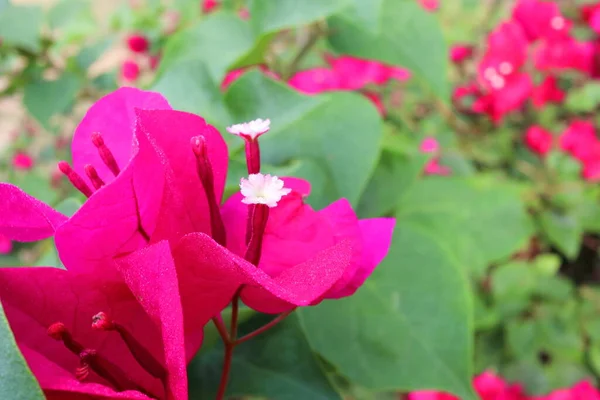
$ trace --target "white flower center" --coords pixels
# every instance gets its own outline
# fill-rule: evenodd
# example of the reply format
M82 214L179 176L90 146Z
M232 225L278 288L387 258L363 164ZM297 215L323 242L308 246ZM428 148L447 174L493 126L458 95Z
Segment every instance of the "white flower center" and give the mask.
M490 79L491 85L494 89L500 89L504 87L505 85L505 79L500 76L496 76Z
M550 23L552 28L556 30L560 30L564 28L565 26L565 21L563 17L559 16L556 16L552 18Z
M513 72L514 69L511 63L505 61L500 64L499 69L500 73L504 75L508 75Z
M265 133L270 129L270 120L268 119L262 120L261 118L248 122L233 125L227 128L227 132L240 136L244 136L248 137L253 140Z
M290 193L292 189L284 188L284 182L276 176L259 174L250 174L248 179L242 178L240 185L241 193L244 197L241 201L246 204L263 204L269 207L275 207L282 197Z

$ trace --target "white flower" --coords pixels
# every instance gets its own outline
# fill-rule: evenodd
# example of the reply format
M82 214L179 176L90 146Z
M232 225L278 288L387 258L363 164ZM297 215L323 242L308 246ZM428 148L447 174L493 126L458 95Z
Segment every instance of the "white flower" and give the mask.
M292 189L284 188L284 182L276 176L259 174L250 174L248 179L242 178L240 183L241 193L244 197L241 201L246 204L264 204L270 207L275 207L282 197L290 193Z
M228 132L242 137L246 136L252 140L254 140L261 135L267 132L270 128L270 120L268 119L262 120L261 118L248 122L233 125L227 128Z

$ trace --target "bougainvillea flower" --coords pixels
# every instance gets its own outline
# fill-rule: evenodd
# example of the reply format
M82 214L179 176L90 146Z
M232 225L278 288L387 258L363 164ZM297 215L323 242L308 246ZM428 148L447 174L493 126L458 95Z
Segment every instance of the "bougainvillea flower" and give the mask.
M341 78L334 70L323 67L320 67L298 72L288 81L289 85L301 92L307 94L316 94L327 91L338 90L342 90L343 86Z
M593 59L594 46L591 43L581 42L571 38L553 41L543 40L534 53L534 60L536 68L542 71L553 71L576 70L587 73L591 70Z
M544 107L548 103L560 103L565 99L566 93L559 88L557 80L555 76L550 75L545 77L541 84L533 88L532 95L532 101L535 107L539 109Z
M571 123L560 137L559 142L560 148L570 154L575 158L581 161L593 159L597 153L596 149L598 148L598 140L595 133L595 129L593 123L589 121L577 120Z
M454 63L461 63L468 59L472 56L473 52L473 47L469 45L455 45L450 48L450 60Z
M532 80L528 74L522 73L506 79L500 77L496 84L497 88L486 93L477 98L471 107L474 112L487 114L493 121L497 123L501 122L505 115L522 107L530 96L533 88Z
M491 90L499 90L503 88L507 85L506 81L510 79L514 76L520 74L520 69L527 59L527 40L520 25L515 22L505 22L498 26L489 36L485 54L478 66L478 80L482 87Z
M325 58L340 78L341 89L352 90L360 89L369 84L381 85L392 79L403 81L410 78L410 72L403 68L386 65L377 61L369 60L344 55L339 57L327 56Z
M510 384L494 374L490 372L484 372L477 376L473 381L473 385L476 391L481 397L484 400L506 399L509 400L525 400L526 398L523 392L521 385L517 384Z
M226 75L221 84L221 90L225 91L231 84L242 76L247 72L255 68L253 67L247 67L238 69L231 71ZM275 80L279 80L280 78L276 73L272 71L265 65L260 64L262 65L258 65L259 70L266 76L270 78Z
M132 34L127 39L127 44L130 51L137 53L145 53L149 48L149 41L147 37L143 35L137 34Z
M24 170L32 169L34 162L31 156L30 157L27 153L21 152L17 152L13 157L12 164L15 169Z
M529 0L519 0L513 10L513 18L521 24L529 40L533 41L540 38L545 38L549 40L567 38L571 27L572 23L563 17L557 3L551 1Z
M101 275L77 274L60 269L41 267L0 269L0 298L18 345L48 399L83 398L75 396L88 395L92 398L187 400L186 353L184 343L183 316L176 271L166 242L161 242L120 260L117 264L123 279L115 281ZM197 349L202 339L202 330L196 330L193 347ZM197 317L207 322L209 317L196 305Z
M203 0L201 3L202 13L207 14L211 12L216 10L216 9L219 5L219 1L217 0Z
M12 250L12 242L7 236L0 234L0 255L4 255L9 254Z
M420 5L426 10L431 12L436 11L439 7L439 0L419 0Z
M132 82L138 79L140 72L140 67L136 61L132 60L127 60L123 62L121 70L121 75L124 80L128 82Z
M340 200L320 211L316 211L303 201L310 191L309 183L298 179L284 178L284 188L291 189L269 211L262 241L262 250L258 268L244 259L247 249L247 225L239 222L248 220L249 207L241 201L261 203L242 193L234 194L223 206L222 213L227 232L227 248L222 247L204 234L188 238L190 250L197 255L190 260L200 265L219 263L236 272L238 281L246 285L241 291L241 298L249 306L261 312L276 313L289 310L297 306L314 304L325 298L338 298L351 295L357 290L385 256L389 247L395 220L385 218L358 220L347 200Z
M592 3L588 4L584 4L581 8L581 13L582 17L588 24L596 33L600 33L600 3L597 4Z
M530 150L538 155L543 156L547 154L552 149L553 139L553 135L541 127L540 126L534 125L529 128L526 133L524 139L525 143Z
M451 175L451 170L447 166L443 166L439 164L439 155L440 149L439 142L435 138L431 137L426 137L421 143L419 149L422 153L429 154L433 154L434 156L425 166L423 171L425 175Z

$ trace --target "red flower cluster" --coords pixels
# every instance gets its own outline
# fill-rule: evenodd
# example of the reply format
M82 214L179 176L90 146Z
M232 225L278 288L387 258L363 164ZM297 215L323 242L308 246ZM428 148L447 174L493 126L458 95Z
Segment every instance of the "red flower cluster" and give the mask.
M536 0L518 0L513 8L511 19L503 22L488 36L484 54L478 64L476 81L455 89L454 101L460 101L466 96L473 96L473 102L466 107L471 112L485 114L498 124L509 113L520 110L530 97L535 108L542 108L546 103L561 102L565 97L558 85L557 76L565 71L574 71L587 76L597 76L595 62L598 45L577 40L571 33L573 23L562 15L556 2ZM598 6L586 6L582 12L592 29L600 18L596 17ZM452 50L451 57L454 62L463 61L465 52L460 47Z
M589 181L600 181L600 141L596 135L594 126L592 122L583 120L574 120L571 123L560 136L558 143L560 150L566 152L580 163L582 167L582 174L583 178ZM552 150L554 142L552 133L539 126L535 125L528 129L525 135L525 144L531 151L541 156L545 155Z
M482 400L600 400L600 392L593 387L589 382L583 381L570 388L557 390L545 396L526 396L522 388L519 384L509 384L499 377L489 372L485 372L474 379L473 384L476 391ZM452 395L440 392L432 391L417 391L409 394L408 400L460 400Z

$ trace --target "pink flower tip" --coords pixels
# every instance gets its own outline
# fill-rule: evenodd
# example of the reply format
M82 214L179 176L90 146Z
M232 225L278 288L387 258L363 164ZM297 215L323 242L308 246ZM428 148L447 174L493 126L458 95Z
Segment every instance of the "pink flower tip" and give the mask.
M431 137L427 137L421 142L420 147L420 151L424 153L437 153L439 150L439 144L437 140L435 138Z
M290 193L291 189L282 187L284 186L284 181L275 176L271 176L270 174L264 175L259 173L257 174L250 174L248 179L242 178L240 185L241 193L243 196L242 202L245 204L263 204L269 207L275 207L282 197Z
M197 158L198 157L204 157L206 154L207 145L206 140L203 136L199 135L191 138L190 143L193 151Z
M228 132L239 136L249 138L250 140L254 140L263 134L270 130L270 119L259 119L248 122L233 125L226 128Z
M139 53L143 53L147 51L149 47L149 42L147 38L143 35L137 34L133 34L135 35L130 35L127 39L127 43L128 47L132 52Z
M58 323L54 323L48 327L47 332L50 337L56 340L60 340L64 337L62 336L67 333L67 330L64 324L60 322L56 322Z
M108 317L106 313L102 312L98 313L92 317L92 328L98 330L109 330L113 329L113 324Z
M130 60L126 60L122 65L122 67L121 74L124 80L129 81L136 81L139 76L140 72L140 68L138 64L134 61Z
M7 237L1 234L0 235L0 254L9 254L12 250L12 241Z
M14 155L13 160L12 162L15 169L26 170L30 169L32 168L34 163L32 158L27 154L23 152L19 152Z

